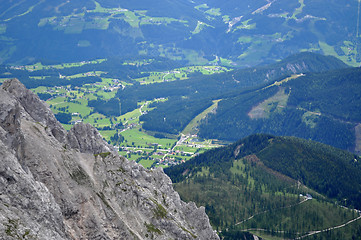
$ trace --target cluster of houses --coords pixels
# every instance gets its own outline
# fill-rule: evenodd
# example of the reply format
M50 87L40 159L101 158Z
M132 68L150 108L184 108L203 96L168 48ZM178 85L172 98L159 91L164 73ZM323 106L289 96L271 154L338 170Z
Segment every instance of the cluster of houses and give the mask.
M222 67L218 66L216 67L211 68L207 67L202 67L206 70L212 72L214 72L222 70Z
M156 162L156 165L160 165L171 166L181 164L185 162L185 160L183 159L179 160L179 159L172 158L168 158L168 157L164 159L160 159L160 160Z
M13 70L26 70L26 66L10 66L9 68Z
M126 154L136 154L141 156L146 157L147 160L150 160L155 161L155 165L163 165L168 166L180 164L185 162L185 160L180 158L179 156L189 156L193 155L191 153L187 153L183 151L178 150L174 151L170 151L164 150L165 151L160 150L153 152L150 153L145 150L137 149L131 149L128 147L117 147L118 152L119 151L126 151ZM151 149L150 147L148 150Z

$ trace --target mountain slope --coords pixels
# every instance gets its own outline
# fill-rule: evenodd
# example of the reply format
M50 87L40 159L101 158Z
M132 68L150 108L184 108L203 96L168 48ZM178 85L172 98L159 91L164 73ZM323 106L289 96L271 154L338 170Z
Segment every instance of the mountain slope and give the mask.
M137 164L118 156L91 125L77 124L67 133L56 120L50 109L41 102L37 96L27 89L17 80L10 80L3 83L0 89L0 151L2 160L0 166L1 195L0 202L0 235L8 239L155 239L179 238L184 239L218 239L218 236L214 233L202 208L196 208L193 203L186 204L180 200L179 195L173 190L170 179L165 176L161 169L149 171Z
M266 84L286 75L305 73L312 71L325 71L335 69L344 68L347 66L339 60L333 57L320 55L312 53L300 53L285 59L277 63L259 67L243 69L239 69L209 76L199 74L195 74L186 80L160 83L148 85L135 85L118 91L116 97L119 98L123 106L131 102L136 106L136 102L162 97L169 98L167 102L159 104L156 110L151 111L149 114L142 116L142 120L146 123L142 126L148 130L172 133L180 132L194 117L211 104L211 100L226 98L238 94L237 90L243 89L247 87L254 87L261 84ZM162 121L165 117L168 121Z
M114 56L135 56L140 55L165 56L174 59L185 60L191 63L202 63L210 61L228 65L230 60L238 66L254 66L261 63L268 63L298 52L307 50L333 55L354 66L360 62L359 49L358 8L357 1L337 0L328 1L280 0L269 1L263 0L250 0L242 1L230 0L225 3L217 1L178 1L156 0L151 2L140 0L130 2L122 0L116 2L107 0L87 1L76 0L65 2L58 0L49 0L37 1L31 0L21 1L5 0L0 7L0 45L2 50L0 54L0 63L29 62L36 60L50 60L67 62Z
M209 115L200 127L200 136L210 138L234 140L240 137L244 137L253 133L267 133L281 135L290 135L318 141L352 151L358 151L359 147L356 141L356 127L360 122L360 94L358 90L361 86L359 79L361 72L359 68L351 68L320 73L309 73L280 79L271 85L251 91L234 93L230 98L225 97L218 105L216 113Z
M259 134L250 136L226 147L211 150L194 158L183 164L169 168L165 170L175 183L175 187L183 199L206 205L206 210L211 220L212 224L222 231L226 239L238 239L234 236L240 236L240 232L250 231L254 233L255 229L264 229L269 234L278 232L279 239L294 239L314 230L325 229L358 217L354 211L347 210L343 213L340 207L330 204L337 200L339 204L360 208L361 186L360 175L361 171L360 158L350 153L323 144L292 137L277 137ZM357 223L339 234L335 232L316 239L351 239L352 234L355 238L361 222ZM307 194L311 194L314 199L304 198Z

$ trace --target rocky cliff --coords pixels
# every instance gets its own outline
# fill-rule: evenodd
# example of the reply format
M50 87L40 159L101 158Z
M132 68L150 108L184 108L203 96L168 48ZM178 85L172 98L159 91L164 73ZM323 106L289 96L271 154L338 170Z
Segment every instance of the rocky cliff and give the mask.
M194 203L184 203L173 189L170 179L164 174L162 169L148 170L137 164L119 156L102 138L96 129L86 124L77 124L67 133L58 122L50 110L37 96L27 89L17 80L13 79L5 82L0 87L0 239L160 239L219 239L213 231L203 207L197 208Z

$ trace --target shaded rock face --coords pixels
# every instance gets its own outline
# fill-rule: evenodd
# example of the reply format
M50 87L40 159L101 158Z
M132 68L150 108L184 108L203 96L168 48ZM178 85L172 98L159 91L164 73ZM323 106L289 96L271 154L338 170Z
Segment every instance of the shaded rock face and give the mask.
M184 203L173 189L170 179L164 174L162 169L148 170L134 162L129 161L112 151L112 147L108 145L91 125L77 124L68 133L63 129L47 106L17 80L8 80L0 88L0 239L168 239L219 239L212 229L203 207L197 208L194 203Z

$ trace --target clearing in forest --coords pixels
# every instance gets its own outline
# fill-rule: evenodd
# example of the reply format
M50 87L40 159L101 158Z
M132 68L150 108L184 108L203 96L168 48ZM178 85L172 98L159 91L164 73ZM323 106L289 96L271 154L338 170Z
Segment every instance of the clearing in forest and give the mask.
M287 102L290 94L285 92L286 88L280 88L278 92L273 96L267 99L260 103L256 106L254 106L248 114L248 116L252 119L268 118L271 113L276 111L277 112L281 112L283 108L287 107Z
M216 110L218 103L222 100L214 100L213 103L213 105L208 108L194 118L185 128L182 132L184 135L188 135L193 133L195 132L197 127L199 124L200 120L201 120L206 117L206 115Z

